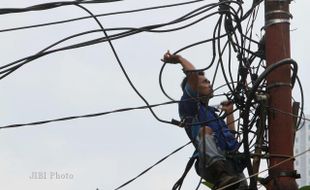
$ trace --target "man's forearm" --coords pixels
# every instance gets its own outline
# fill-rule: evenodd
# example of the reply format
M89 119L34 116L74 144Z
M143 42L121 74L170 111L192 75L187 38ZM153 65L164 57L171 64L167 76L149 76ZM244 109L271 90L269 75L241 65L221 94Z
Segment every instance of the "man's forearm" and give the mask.
M229 129L235 131L236 129L235 128L234 117L233 113L229 113L226 118L227 125Z
M184 70L185 71L195 70L195 68L193 64L189 61L181 56L179 56L179 59L180 63Z

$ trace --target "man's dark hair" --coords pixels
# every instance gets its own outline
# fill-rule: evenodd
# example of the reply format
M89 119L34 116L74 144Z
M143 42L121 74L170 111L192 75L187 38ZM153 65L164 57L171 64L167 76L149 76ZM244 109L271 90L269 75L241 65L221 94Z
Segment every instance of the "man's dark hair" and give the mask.
M184 77L184 78L181 83L181 87L183 91L184 90L187 82L187 77Z
M181 85L182 90L184 90L187 82L188 76L188 75L182 80ZM204 71L200 70L196 72L193 73L204 76L205 72L204 74ZM186 72L185 74L187 74Z

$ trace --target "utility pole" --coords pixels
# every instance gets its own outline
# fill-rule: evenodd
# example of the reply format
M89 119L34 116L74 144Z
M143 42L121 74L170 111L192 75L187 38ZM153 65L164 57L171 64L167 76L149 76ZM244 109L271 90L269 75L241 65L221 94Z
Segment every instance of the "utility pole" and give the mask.
M293 155L293 117L289 115L292 113L291 93L291 69L289 63L274 70L267 78L269 97L269 106L270 106L268 118L269 135L270 168ZM285 58L290 58L290 19L291 15L289 9L290 0L265 0L265 29L266 57L267 67ZM297 185L295 180L296 176L296 172L294 170L294 161L293 159L269 170L269 175L267 183L267 190L297 190ZM275 109L281 110L282 112L276 111ZM288 114L283 114L283 112L287 112Z

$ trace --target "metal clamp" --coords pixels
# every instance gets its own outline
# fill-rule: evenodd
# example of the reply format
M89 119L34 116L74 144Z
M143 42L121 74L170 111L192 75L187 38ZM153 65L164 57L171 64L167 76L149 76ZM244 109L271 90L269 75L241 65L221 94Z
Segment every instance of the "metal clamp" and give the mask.
M268 100L268 95L266 94L258 93L254 94L257 95L255 97L257 101L263 101Z
M289 3L293 0L266 0L267 4L269 2L287 2Z
M291 83L277 82L272 84L271 84L267 86L267 90L269 91L271 89L278 87L287 86L291 88L292 88L292 84Z
M268 27L272 25L284 23L286 23L290 24L290 20L288 19L271 19L267 21L266 20L266 25L261 29L266 29Z
M275 11L270 11L265 13L265 16L268 16L274 14L284 14L288 16L289 16L292 20L293 16L290 12L281 10L273 10Z
M263 178L259 180L261 184L266 185L272 180L274 180L274 178L281 177L291 177L297 179L301 177L300 174L298 174L296 170L292 170L294 171L282 171L275 173L277 174L272 174L265 178Z

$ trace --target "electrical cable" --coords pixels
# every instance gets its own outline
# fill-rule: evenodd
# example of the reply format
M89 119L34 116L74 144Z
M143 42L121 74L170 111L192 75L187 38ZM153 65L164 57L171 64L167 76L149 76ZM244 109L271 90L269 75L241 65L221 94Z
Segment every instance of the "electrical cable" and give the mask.
M172 54L177 54L189 48L206 43L210 41L212 42L213 52L213 54L211 62L208 66L203 69L198 69L188 72L194 72L203 71L209 69L213 64L215 60L216 56L215 45L215 41L216 39L219 40L223 37L227 35L228 34L220 35L217 37L215 37L216 31L219 25L219 22L217 22L216 26L215 26L213 38L206 40L201 41L187 46L180 49L174 53ZM164 63L160 70L159 75L159 80L160 88L163 93L168 99L172 100L174 99L170 97L165 90L163 86L162 79L163 70L164 70L166 63ZM224 3L222 2L223 3L218 3L217 6L218 6ZM220 13L220 11L216 12L219 13Z
M177 149L172 152L163 158L158 161L154 164L143 171L135 177L124 183L118 187L113 190L118 190L126 186L134 181L149 171L154 167L156 166L171 156L187 146L192 143L191 141L189 142Z
M196 188L194 189L197 190L200 188L202 182L202 178L201 177Z
M238 131L239 136L243 145L245 154L250 155L253 151L258 134L256 134L257 128L255 125L258 119L258 104L254 97L256 91L266 93L265 77L282 65L291 64L293 72L291 79L291 84L292 88L297 80L301 94L302 105L300 114L296 115L282 111L276 108L268 107L266 108L298 118L297 126L300 126L301 121L310 121L304 115L304 98L302 86L297 74L297 63L291 59L284 59L268 67L259 75L260 68L264 68L263 61L261 54L252 50L252 43L262 45L252 39L254 26L262 0L254 0L251 8L244 15L241 1L223 1L202 6L180 17L169 22L145 26L138 28L129 27L109 28L104 28L97 17L130 13L189 4L199 2L204 0L193 1L175 4L124 11L96 15L80 4L87 3L103 3L103 1L97 0L89 1L46 3L20 9L0 9L0 14L18 13L32 11L40 11L68 5L75 5L88 12L91 16L30 26L0 30L0 31L10 31L47 25L57 24L90 18L93 18L100 27L100 29L87 31L67 37L47 47L35 54L13 62L0 67L0 80L9 75L24 65L43 56L58 52L92 45L104 42L108 42L119 65L128 82L137 95L142 99L146 106L127 108L106 112L76 116L72 116L23 124L15 124L0 127L2 129L45 124L46 123L90 117L96 117L102 115L139 109L149 109L153 116L160 122L171 124L175 123L158 118L151 108L180 102L172 99L163 88L162 80L162 76L166 63L164 63L160 71L159 78L160 87L164 95L172 101L159 104L150 105L144 97L139 92L131 81L123 66L111 41L134 35L143 32L151 32L155 33L172 32L186 28L198 23L216 14L220 14L219 18L214 28L213 34L212 38L191 44L175 52L175 54L195 46L210 42L212 43L212 58L210 63L204 68L191 71L190 72L204 71L212 67L217 57L219 62L216 66L217 73L220 63L223 76L226 82L225 86L229 87L229 92L225 94L228 99L233 100L237 108L233 111L239 111L240 117L234 121L239 121ZM103 31L104 37L99 38L55 49L50 49L65 41L80 36ZM232 48L237 55L239 63L239 68L236 82L232 74ZM252 177L253 173L250 157L247 161L247 167L250 177L250 187L257 190L256 179ZM159 162L141 173L136 177L117 188L118 189L127 185L144 174L160 162ZM228 74L225 68L223 58L227 50ZM242 23L247 21L245 32L243 34ZM249 74L251 77L251 82L252 86L246 82ZM204 125L211 121L187 125ZM108 36L107 31L116 31L118 32ZM257 58L261 58L257 65L252 65ZM218 11L208 12L219 6ZM173 27L166 29L158 29L167 26ZM215 72L212 83L214 83L216 76ZM222 33L222 25L225 29L225 33ZM224 115L215 120L224 119ZM120 0L112 0L107 2L115 2ZM237 8L233 7L231 3L235 4ZM223 47L222 44L225 38L226 39ZM264 142L268 142L264 136ZM253 137L249 137L253 132ZM243 133L239 133L240 129ZM243 121L241 124L241 117Z
M300 80L298 76L296 76L297 82L300 90L301 104L300 110L301 110L299 119L296 124L297 130L301 129L300 128L299 126L304 126L302 125L301 124L301 118L303 117L301 117L303 113L304 107L304 94L302 85Z
M310 118L300 116L286 111L284 111L274 107L266 106L266 109L267 107L270 111L271 110L284 114L294 117L302 119L308 121L310 121Z
M118 109L110 111L93 113L80 115L70 116L63 117L54 119L50 119L38 121L30 122L26 123L12 124L1 126L0 125L0 130L3 129L17 128L31 126L41 125L50 123L66 121L78 119L87 118L97 117L111 114L124 112L137 110L146 109L163 106L166 105L177 104L175 103L190 101L197 100L197 98L189 98L191 99L187 99L180 101L171 101L155 104L150 105L142 106L131 107ZM225 86L226 85L222 85L215 89L215 91ZM218 94L214 96L220 96L223 94Z
M205 40L200 41L186 46L178 50L174 53L172 54L177 54L190 48L207 43L216 39L218 39L222 38L226 36L226 34L222 35L216 38L212 38ZM167 64L168 63L163 63L163 64L160 70L159 75L159 82L161 90L166 97L171 100L175 100L169 96L163 86L162 79L163 72L165 67ZM213 61L213 57L212 59L211 64L207 67L211 67L213 65L211 65ZM213 55L214 58L215 56Z
M90 14L94 19L100 27L107 39L113 53L122 71L128 82L132 88L141 99L148 107L150 111L154 117L154 118L160 122L168 124L174 124L170 121L167 121L159 118L150 106L150 105L148 102L136 88L129 77L119 58L117 53L112 43L109 39L109 37L104 28L100 22L93 14L93 13L83 6L78 4L75 5L81 8Z
M244 142L243 140L244 147L244 151L246 155L249 155L250 153L248 141L249 125L249 111L248 111L251 105L252 100L254 99L254 95L261 82L274 70L279 67L284 65L291 64L294 68L291 82L293 87L294 85L297 73L297 63L292 59L287 58L281 60L276 63L273 64L266 68L266 69L258 78L253 85L251 90L249 92L248 98L245 104L245 111L243 116L244 120L243 126ZM250 176L253 174L252 166L250 162L250 160L248 157L247 162L247 168ZM256 180L255 178L251 178L250 181L250 188L255 188Z
M64 1L54 2L39 4L24 8L1 8L0 11L0 15L16 13L20 13L32 11L39 11L51 9L60 7L65 6L79 4L84 4L101 3L105 3L121 1L123 0L89 0L87 1Z
M131 10L115 12L100 14L94 15L97 17L102 17L115 15L132 13L141 12L150 10L154 10L158 9L167 8L184 5L197 3L206 0L196 0L192 1L172 4L157 6L144 8ZM65 20L39 24L26 26L17 27L13 28L1 29L0 32L6 32L20 30L34 28L46 26L61 24L71 22L78 21L86 19L93 18L90 16L84 16L86 17L82 17L71 19Z
M294 156L292 156L278 163L273 165L274 166L268 167L268 168L256 173L244 178L232 183L225 186L217 189L218 190L223 190L243 181L244 180L250 179L255 177L262 173L263 173L281 165L287 162L303 155L307 153L308 152L310 152L310 148L308 148L308 149Z
M45 49L34 55L21 59L0 67L0 69L6 68L7 67L18 63L19 62L24 61L24 63L21 63L14 67L10 69L6 69L6 70L0 72L0 74L4 74L4 75L0 77L0 80L7 76L18 69L19 68L27 63L36 59L43 56L60 51L61 51L78 48L90 45L94 45L94 44L103 42L104 41L108 41L106 37L105 38L101 38L94 40L73 45L48 51L45 51L48 49L60 43L72 38L89 33L87 32L83 33L82 33L71 36L57 42ZM199 13L195 15L191 15L195 12L201 9L202 8L200 8L185 15L184 16L167 23L148 26L147 26L123 33L123 36L120 37L122 37L130 35L144 31L149 31L150 29L164 26L177 23L177 22L181 22L188 19L192 18L193 16L197 16ZM118 38L110 38L110 40L114 40ZM185 27L188 27L192 25L190 24ZM198 23L196 22L195 22L191 24L193 24ZM207 6L203 6L206 7L211 6L209 5ZM206 18L208 17L203 17Z
M54 119L45 120L32 122L20 124L13 124L2 126L0 128L1 129L17 128L21 127L32 126L41 125L50 123L57 122L72 120L86 118L98 117L100 116L107 115L115 113L119 113L124 112L136 110L147 109L149 109L149 107L156 107L178 103L178 101L171 101L167 102L145 106L141 106L125 108L118 109L111 111L102 112L87 114L74 116L70 116Z

